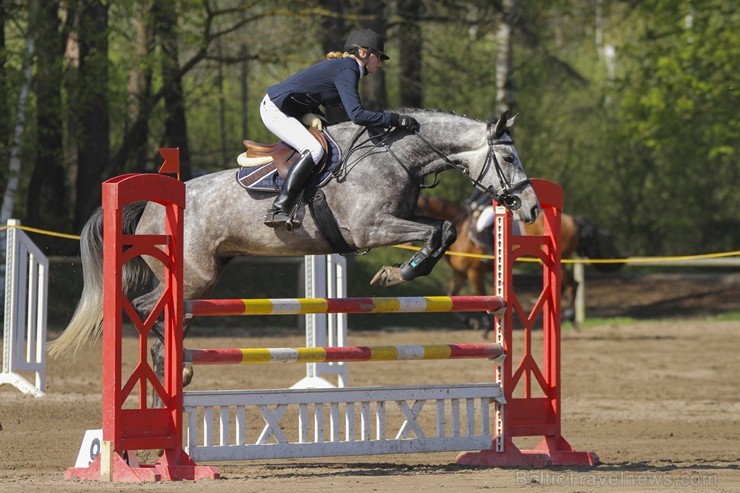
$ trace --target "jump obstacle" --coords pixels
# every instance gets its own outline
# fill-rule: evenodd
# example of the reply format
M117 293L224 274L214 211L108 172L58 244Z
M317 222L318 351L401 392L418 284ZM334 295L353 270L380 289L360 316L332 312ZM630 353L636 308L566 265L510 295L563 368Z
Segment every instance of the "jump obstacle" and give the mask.
M465 310L496 311L496 342L475 356L509 355L495 366L496 383L427 386L184 392L182 386L183 345L181 329L187 307L190 317L225 310L244 314L251 309L268 310L268 302L237 300L182 300L183 211L185 204L185 184L167 176L131 174L112 179L103 184L104 234L104 285L103 350L106 355L103 368L103 445L101 454L86 468L70 468L64 476L113 481L132 481L219 478L215 467L197 465L194 461L423 452L450 450L477 450L458 454L457 463L484 466L545 467L551 465L593 465L599 462L595 452L576 452L561 435L560 356L560 262L558 245L562 191L557 185L541 180L532 180L545 216L545 236L516 237L516 245L511 244L511 214L502 207L495 207L495 299L461 300L450 298L444 302L450 311L463 305ZM141 320L121 292L121 266L138 255L151 255L165 266L164 295L147 320ZM164 205L165 231L163 235L122 235L121 208L140 199ZM542 260L543 288L531 311L526 313L513 290L512 267L520 256L534 256ZM323 313L355 306L362 313L378 313L366 299L298 302L270 301L270 313L311 310ZM158 382L146 358L148 331L160 315L165 321L165 366L163 383ZM124 312L139 333L139 362L127 378L122 373L121 327ZM123 458L127 450L161 449L165 452L156 464L129 466ZM233 348L219 355L220 350L190 351L192 362L237 363ZM298 418L298 438L290 443L280 422L292 406ZM515 367L512 327L515 314L523 328L525 341ZM427 401L434 401L435 433L426 432L418 419ZM538 364L532 349L532 330L538 320L543 328L542 364ZM519 450L513 439L534 436L543 437L534 450ZM151 388L162 398L163 408L147 407L147 391ZM356 352L372 354L372 349L331 349L348 361ZM247 439L249 418L257 413L257 439ZM388 417L392 402L401 414L400 422ZM306 358L327 361L309 349L303 349ZM402 353L424 354L425 349L396 349ZM406 306L404 298L398 298L397 307ZM300 350L290 354L298 361Z
M3 364L0 376L0 385L10 384L22 392L37 397L44 397L47 318L48 278L48 259L19 226L21 221L10 218L7 223L6 239L5 289L3 351ZM24 375L25 371L33 375L33 382L29 381Z
M192 364L200 365L281 363L292 362L298 363L394 361L485 358L493 360L497 364L503 363L505 354L502 347L497 344L448 344L444 345L361 346L285 348L263 348L187 350Z
M346 258L337 254L330 255L304 255L305 291L306 298L347 298L347 266ZM307 347L334 347L347 345L347 313L315 313L304 315L305 322L306 342ZM345 387L349 384L348 365L344 362L306 363L306 376L292 386L291 389L326 388ZM329 380L331 374L336 376L336 384Z

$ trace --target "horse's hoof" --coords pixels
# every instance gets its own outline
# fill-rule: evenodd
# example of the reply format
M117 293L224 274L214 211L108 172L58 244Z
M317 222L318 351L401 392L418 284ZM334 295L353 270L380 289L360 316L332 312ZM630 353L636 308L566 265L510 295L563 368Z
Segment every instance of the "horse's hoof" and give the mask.
M404 282L399 267L383 266L376 274L371 281L369 285L385 287L395 285Z

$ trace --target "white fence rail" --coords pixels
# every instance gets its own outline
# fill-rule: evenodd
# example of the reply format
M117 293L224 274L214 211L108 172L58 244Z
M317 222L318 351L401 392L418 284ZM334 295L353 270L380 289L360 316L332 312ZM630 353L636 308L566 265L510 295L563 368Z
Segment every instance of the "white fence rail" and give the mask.
M663 260L659 257L654 258L650 257L630 257L625 261L634 266L651 266L686 267L727 268L740 269L740 257L706 258L695 259L667 260ZM573 263L573 272L574 278L578 285L575 301L575 317L574 322L578 328L582 326L586 319L586 284L585 265L590 261L587 259L578 259L582 261Z

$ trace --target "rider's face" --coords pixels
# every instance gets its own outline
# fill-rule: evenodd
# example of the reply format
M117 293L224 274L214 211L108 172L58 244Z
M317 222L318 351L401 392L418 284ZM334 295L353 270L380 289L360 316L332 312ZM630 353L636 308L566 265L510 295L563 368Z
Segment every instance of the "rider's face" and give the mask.
M382 66L383 62L379 55L373 51L367 59L366 66L368 73L373 74L377 72Z

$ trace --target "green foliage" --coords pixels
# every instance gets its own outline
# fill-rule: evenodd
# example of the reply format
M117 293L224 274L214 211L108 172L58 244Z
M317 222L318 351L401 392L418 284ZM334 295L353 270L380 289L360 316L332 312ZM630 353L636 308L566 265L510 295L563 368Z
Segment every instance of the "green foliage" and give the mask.
M575 0L540 1L521 0L513 39L517 122L514 138L529 175L553 180L564 187L566 212L586 216L615 235L619 245L633 255L685 254L738 249L740 242L740 195L736 191L740 170L738 163L740 133L737 61L740 57L740 10L724 0L649 0L642 2ZM183 74L189 143L195 172L211 172L231 166L244 138L274 141L259 119L258 106L266 88L323 57L320 44L322 4L313 0L260 2L227 0L205 4L197 0L176 0L180 65L185 66L204 49L206 54ZM499 3L479 0L435 1L424 1L421 24L424 105L485 119L496 109L496 9ZM162 90L161 63L166 54L157 48L144 57L137 49L136 21L143 4L138 0L109 1L109 102L113 155L133 123L129 85L131 67L152 69L152 94ZM20 83L19 71L28 25L26 7L19 3L5 26L7 107L15 109ZM390 106L398 104L399 56L396 4L386 2L387 48L392 58L384 70ZM154 149L163 144L165 112L160 98L148 119L147 147L152 162L126 162L129 170L155 169L159 162ZM450 172L442 175L440 186L426 193L462 202L472 190L466 178ZM75 64L65 61L64 123L72 121L79 102L67 90L76 74ZM36 149L33 93L29 103L23 158L32 163ZM72 182L75 173L74 128L66 128L64 165ZM355 1L343 2L347 26L365 23ZM17 209L22 213L31 166L24 167ZM243 95L241 79L245 69L248 93ZM61 33L37 33L56 37Z
M677 245L686 253L706 251L708 245L717 250L737 248L740 204L740 196L733 191L740 176L739 155L740 129L737 61L740 57L740 13L727 3L718 1L682 2L675 0L654 0L643 5L635 12L642 17L638 38L626 46L632 70L624 75L619 86L621 98L617 116L621 123L619 135L639 157L635 163L624 163L641 176L643 195L640 211L653 220L644 226L642 243L649 253L672 252Z

